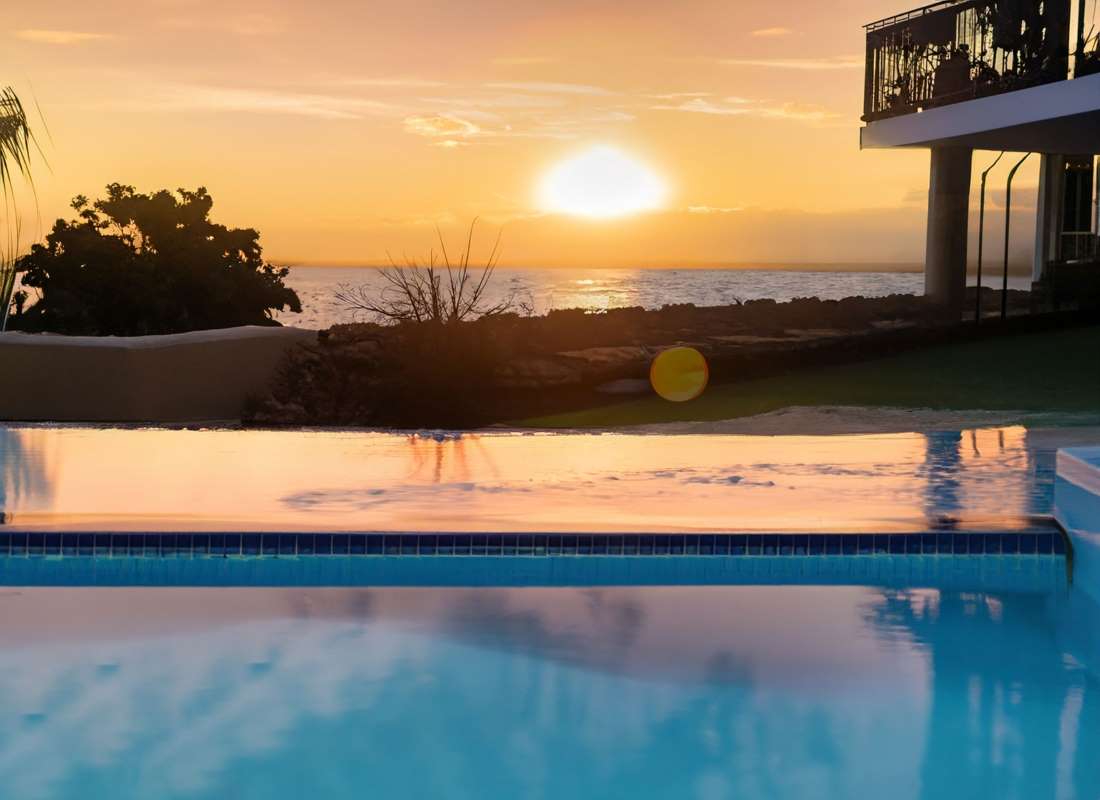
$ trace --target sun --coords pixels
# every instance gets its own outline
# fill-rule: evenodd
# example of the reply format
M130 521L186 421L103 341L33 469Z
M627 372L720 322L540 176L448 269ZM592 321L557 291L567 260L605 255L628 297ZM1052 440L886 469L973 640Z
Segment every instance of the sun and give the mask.
M607 146L597 146L556 164L543 176L538 188L538 204L541 210L554 213L561 213L597 219L607 219L661 208L666 195L666 185L654 171L615 148Z

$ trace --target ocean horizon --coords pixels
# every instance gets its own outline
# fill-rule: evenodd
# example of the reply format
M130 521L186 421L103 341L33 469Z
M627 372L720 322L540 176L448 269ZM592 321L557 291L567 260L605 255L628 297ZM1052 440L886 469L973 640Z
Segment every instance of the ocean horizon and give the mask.
M854 269L855 263L845 268L832 264L829 269L796 269L791 266L778 267L709 269L696 267L678 268L498 268L487 291L487 301L492 304L511 298L518 307L538 315L559 309L578 308L597 311L626 307L660 308L666 305L690 303L699 306L716 306L761 299L773 299L779 302L812 297L834 301L853 296L879 297L894 294L923 294L924 286L923 272ZM306 328L324 329L336 324L369 321L368 315L340 305L335 296L342 286L365 286L380 293L384 287L377 267L292 267L286 283L297 292L303 305L302 313L280 312L275 316L283 324ZM1015 289L1030 289L1030 275L1009 275L1009 286ZM984 286L999 289L1001 276L988 271L983 277Z

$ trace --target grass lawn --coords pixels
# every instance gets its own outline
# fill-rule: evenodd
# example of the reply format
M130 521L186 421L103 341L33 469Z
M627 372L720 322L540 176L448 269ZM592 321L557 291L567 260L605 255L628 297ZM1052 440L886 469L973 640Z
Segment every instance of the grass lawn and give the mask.
M811 369L767 378L710 386L701 398L687 403L668 403L655 395L585 410L524 420L520 425L552 428L591 427L730 419L771 411L790 406L875 406L966 410L970 409L1100 413L1100 326L1053 332L1004 337L926 349L860 363Z

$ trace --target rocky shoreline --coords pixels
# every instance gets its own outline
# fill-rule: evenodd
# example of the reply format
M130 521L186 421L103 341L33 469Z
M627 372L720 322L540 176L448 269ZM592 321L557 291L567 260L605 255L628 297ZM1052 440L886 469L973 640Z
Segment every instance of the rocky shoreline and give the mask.
M764 300L723 307L670 306L657 310L631 308L592 313L579 310L557 311L541 317L506 315L449 326L356 324L336 326L321 333L316 346L297 348L282 367L269 395L255 402L247 416L248 423L261 425L478 426L611 402L611 395L648 391L647 374L653 356L674 344L696 347L708 358L712 382L730 382L822 365L858 361L965 338L1051 323L1045 315L1012 318L1005 325L958 323L922 297L895 295L883 298L803 299L782 303ZM1010 292L1010 310L1017 315L1029 309L1030 293Z

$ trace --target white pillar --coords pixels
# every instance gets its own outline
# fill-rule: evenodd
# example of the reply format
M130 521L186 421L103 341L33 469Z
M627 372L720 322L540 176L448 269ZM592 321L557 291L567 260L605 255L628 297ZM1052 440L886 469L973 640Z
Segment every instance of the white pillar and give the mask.
M925 268L925 294L937 303L961 312L965 301L969 202L972 154L969 148L947 147L934 147L931 152Z
M1038 193L1036 207L1036 229L1032 276L1033 282L1039 282L1043 277L1048 264L1057 257L1061 226L1062 206L1064 198L1065 156L1052 154L1041 155Z

